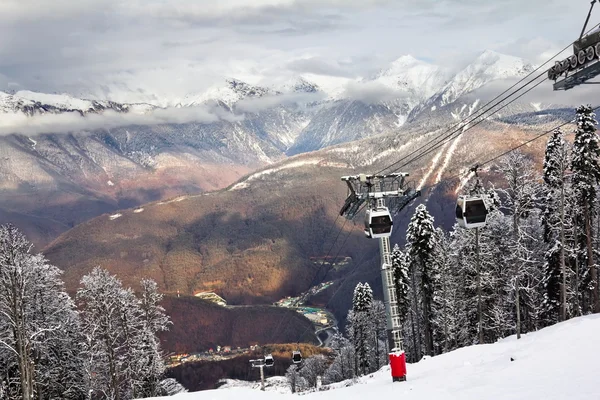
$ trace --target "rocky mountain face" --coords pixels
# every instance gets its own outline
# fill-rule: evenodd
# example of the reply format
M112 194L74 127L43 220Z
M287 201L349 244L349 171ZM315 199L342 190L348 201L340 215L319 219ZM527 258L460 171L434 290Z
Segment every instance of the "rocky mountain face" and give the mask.
M322 279L338 282L332 289L336 296L328 305L341 314L347 309L352 289L357 281L369 281L377 289L379 282L377 242L364 239L360 219L345 223L336 217L346 195L346 189L339 178L344 175L378 171L418 149L437 132L419 135L409 125L394 132L288 158L248 175L226 189L199 195L187 195L101 216L79 225L59 237L45 252L52 262L65 270L64 278L69 288L75 288L81 276L98 264L118 275L126 284L135 286L141 277L148 276L156 280L166 292L193 295L201 291L215 291L231 304L265 304L301 292ZM465 177L470 166L492 157L546 129L566 120L556 113L536 124L489 120L402 169L410 174L415 187L438 186L425 192L416 203L425 201L437 224L449 227L454 223L455 198L461 187L460 177ZM394 225L393 243L402 243L412 211L411 207L399 215ZM525 149L537 162L541 162L545 143L541 139ZM322 259L331 247L331 254L351 261L332 269ZM497 180L493 165L481 174ZM338 229L342 232L338 241L334 241Z
M349 86L345 94L346 98L335 99L327 103L323 107L311 120L307 127L303 130L294 144L287 152L291 155L316 150L332 145L360 139L394 130L403 125L412 110L431 96L449 79L449 73L444 69L408 56L403 56L392 63L389 68L381 71L374 77Z
M237 81L228 81L224 97L208 100L203 105L233 118L222 118L212 123L195 122L121 126L69 133L48 133L33 135L11 134L0 135L0 222L16 222L40 248L62 232L99 214L178 195L223 188L254 169L282 159L287 148L305 125L310 111L291 105L268 107L262 112L246 112L243 118L236 118L235 106L250 108L254 103L240 104L240 100L265 97L270 94ZM0 93L0 129L6 129L12 118L27 118L35 125L37 117L70 115L75 113L79 116L101 115L107 111L122 115L135 113L139 115L150 114L157 108L146 104L123 104L82 100L63 95L49 95L30 92L18 92L14 94ZM233 95L239 99L232 102Z

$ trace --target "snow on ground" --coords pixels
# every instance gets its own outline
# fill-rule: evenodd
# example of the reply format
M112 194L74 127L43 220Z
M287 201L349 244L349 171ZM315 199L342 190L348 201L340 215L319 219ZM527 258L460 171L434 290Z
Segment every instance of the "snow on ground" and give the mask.
M28 100L40 102L44 104L53 105L57 107L71 109L86 110L92 107L92 102L87 100L78 99L66 94L49 94L30 91L26 90L16 92L15 96Z
M437 166L441 157L447 147L448 147L446 143L446 145L442 146L441 150L434 156L432 160L432 164L428 171L424 174L422 179L419 184L417 188L417 190L421 190Z
M535 111L541 111L541 103L530 103L532 107L533 107Z
M435 179L435 184L437 184L441 181L443 174L447 168L452 157L453 156L458 144L462 137L462 135L460 135L452 142L444 159L444 161L442 165L438 171L438 173Z
M132 212L136 213L140 213L144 211L144 208L139 208L137 209L136 209Z
M108 186L114 186L114 183L110 180L108 180L107 183Z
M303 399L350 400L379 399L424 400L528 400L536 399L551 400L591 400L600 398L598 361L600 357L600 315L591 315L570 320L524 336L519 340L512 336L496 343L468 347L408 365L408 381L400 383L392 383L387 367L369 377L363 377L354 386L307 394ZM223 400L240 399L249 400L294 399L296 395L239 387L181 394L165 399L184 400Z
M258 178L262 176L274 173L282 170L296 168L307 165L316 165L323 161L322 159L304 159L285 164L277 167L263 170L249 176L247 179L232 186L230 190L238 190L249 186L249 182Z
M282 376L273 376L265 379L265 391L274 392L282 394L286 394L290 393L289 386L286 378ZM226 379L224 384L219 387L219 390L230 389L237 389L241 388L253 390L259 390L261 385L260 386L260 381L251 382L239 380L230 379ZM255 372L258 374L258 371Z
M118 213L110 216L109 217L110 220L114 220L122 216L122 214Z

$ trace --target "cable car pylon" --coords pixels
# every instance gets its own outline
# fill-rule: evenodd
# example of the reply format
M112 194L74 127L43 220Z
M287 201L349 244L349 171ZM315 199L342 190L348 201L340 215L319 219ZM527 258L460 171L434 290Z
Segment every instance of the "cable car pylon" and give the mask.
M406 180L408 173L394 173L385 175L373 175L361 174L353 176L345 176L341 178L348 185L348 195L339 214L350 220L354 218L364 203L368 206L365 215L365 234L368 238L379 239L381 258L381 272L384 294L384 301L386 308L388 335L393 345L389 354L393 382L406 381L406 360L402 340L402 329L398 309L392 269L390 239L393 226L392 214L396 215L422 193L410 187Z

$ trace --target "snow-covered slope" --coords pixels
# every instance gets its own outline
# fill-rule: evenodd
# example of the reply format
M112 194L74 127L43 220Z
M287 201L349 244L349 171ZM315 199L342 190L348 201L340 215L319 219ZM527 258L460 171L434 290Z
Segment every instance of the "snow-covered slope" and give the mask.
M471 63L457 73L436 93L413 109L408 117L408 121L431 126L440 126L458 121L471 115L476 112L485 104L504 89L508 88L513 81L521 78L533 71L534 66L520 58L504 55L487 49L482 53ZM499 117L513 114L539 111L543 104L532 104L525 101L518 101L505 108L494 117Z
M50 94L28 91L19 91L14 94L0 92L0 114L13 114L22 113L29 116L40 114L51 113L58 114L66 112L78 112L83 115L89 113L98 113L106 110L110 110L118 112L127 112L135 109L136 112L145 112L150 110L154 107L146 104L138 104L134 105L122 104L110 101L105 101L87 100L76 98L67 94Z
M335 400L362 400L366 398L414 400L529 400L533 399L556 400L591 400L600 398L598 382L600 351L600 315L591 315L570 320L524 336L519 341L513 336L494 344L472 346L424 360L416 364L408 365L408 381L401 383L392 383L387 367L371 376L363 377L351 387L343 387L317 392L307 394L308 398ZM240 398L247 400L292 399L297 397L291 394L281 394L279 385L274 385L274 391L262 392L256 389L228 385L228 389L181 394L168 398L176 400L226 400Z
M184 97L182 101L175 106L183 107L201 105L209 101L220 101L231 107L237 102L245 98L254 97L260 97L274 93L271 89L262 87L250 85L242 81L235 79L226 79L223 84L216 84L212 86L205 91L199 94L190 94Z

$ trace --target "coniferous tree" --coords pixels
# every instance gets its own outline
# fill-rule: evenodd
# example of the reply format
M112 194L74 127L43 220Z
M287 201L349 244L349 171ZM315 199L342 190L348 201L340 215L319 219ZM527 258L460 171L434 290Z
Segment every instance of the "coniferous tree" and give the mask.
M348 334L354 346L355 358L355 368L357 375L363 375L369 373L371 368L370 356L372 349L372 327L370 319L370 312L373 301L372 291L368 283L359 283L355 288L353 298L353 307L348 316Z
M409 276L409 263L406 255L396 243L391 254L391 258L394 280L394 284L399 317L402 325L404 324L407 319L410 305L409 296L410 281Z
M427 211L425 205L419 205L416 209L407 230L407 239L408 253L412 268L420 271L420 288L422 295L422 306L423 332L425 348L425 353L429 355L433 355L433 330L432 321L434 317L433 311L434 305L434 293L437 283L437 275L436 266L433 258L435 250L435 230L433 224L433 218Z
M388 358L387 354L389 353L388 349L387 324L387 313L386 308L383 302L378 300L373 300L369 312L369 320L370 322L373 347L372 353L373 359L370 363L372 367L372 371L376 371L386 364Z
M148 279L143 279L140 283L141 287L140 298L138 302L140 308L143 327L143 332L140 333L141 337L141 356L137 361L137 366L138 371L136 375L140 376L136 393L137 397L153 397L158 396L161 385L160 382L165 372L165 367L159 344L157 334L164 331L168 330L168 326L171 322L165 312L164 308L159 304L163 297L158 290L158 286L155 281Z
M435 269L438 273L438 282L437 289L434 294L433 311L433 323L435 353L438 354L449 351L453 346L456 341L456 335L457 325L456 316L457 310L456 308L457 284L454 279L456 275L451 267L450 258L450 245L443 229L437 228L435 232L436 240L436 250L434 256L436 267Z
M573 152L571 168L573 172L573 187L577 211L575 215L577 230L577 259L580 271L579 282L579 289L582 295L582 307L584 311L591 311L600 312L599 287L597 273L597 267L594 262L593 241L593 223L597 210L597 196L596 187L600 181L600 150L596 128L597 122L591 106L581 106L577 108L576 115L577 128L573 145Z
M544 205L544 211L542 220L543 234L543 240L546 245L543 282L544 286L544 294L542 317L546 323L553 323L557 321L566 319L566 304L567 300L566 287L567 276L565 255L567 220L566 212L567 192L566 172L569 165L569 157L568 148L561 131L557 129L553 133L547 144L543 169L543 177L546 195Z
M329 367L324 377L324 381L327 383L333 383L353 378L355 374L354 371L354 349L351 342L340 334L335 334L332 338L330 346L334 352L335 356L333 363Z

